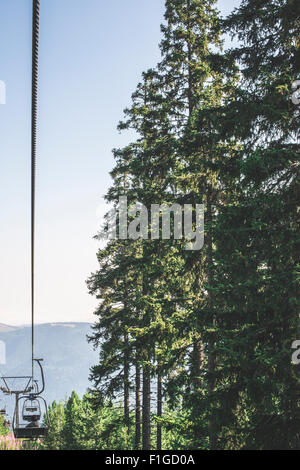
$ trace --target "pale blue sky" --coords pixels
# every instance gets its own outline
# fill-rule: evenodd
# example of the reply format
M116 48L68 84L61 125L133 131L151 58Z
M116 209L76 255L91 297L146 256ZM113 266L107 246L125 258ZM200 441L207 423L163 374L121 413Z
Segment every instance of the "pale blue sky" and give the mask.
M159 59L160 24L163 20L164 0L41 0L38 162L37 215L37 322L76 321L93 321L94 299L87 294L85 280L97 266L96 258L97 244L92 238L99 226L99 214L105 210L100 201L110 184L109 172L114 165L111 149L127 142L128 136L120 136L115 128L144 69L155 66ZM31 19L31 0L0 0L0 79L6 83L7 95L6 104L0 106L0 323L20 324L29 323L30 292L29 277L30 125ZM219 7L225 15L239 4L241 0L219 0Z

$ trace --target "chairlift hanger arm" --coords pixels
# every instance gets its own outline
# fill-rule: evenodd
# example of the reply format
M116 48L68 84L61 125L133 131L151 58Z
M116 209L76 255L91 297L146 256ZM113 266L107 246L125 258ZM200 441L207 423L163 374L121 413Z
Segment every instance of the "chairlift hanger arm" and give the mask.
M32 387L30 387L30 382L32 381L32 377L30 376L2 376L1 378L5 386L6 387L0 387L0 390L4 393L8 395L17 394L17 393L22 394L32 391ZM14 390L13 388L8 385L8 381L11 380L18 380L16 379L26 380L27 382L25 386L25 387Z
M43 368L41 362L44 360L42 359L34 359L38 364L40 368L42 383L42 387L40 391L37 383L37 395L39 395L43 393L45 389L45 384L44 373Z

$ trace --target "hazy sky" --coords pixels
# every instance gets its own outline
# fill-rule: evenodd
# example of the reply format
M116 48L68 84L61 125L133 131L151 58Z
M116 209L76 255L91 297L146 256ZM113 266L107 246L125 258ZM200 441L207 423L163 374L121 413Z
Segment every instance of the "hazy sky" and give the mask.
M111 149L125 144L129 136L119 134L115 128L144 70L155 65L159 59L160 24L163 18L165 0L41 0L41 12L38 155L36 287L37 297L37 322L80 321L92 321L96 301L88 295L85 281L91 272L97 268L96 255L97 243L92 238L99 228L99 214L106 212L102 198L110 184L109 172L114 165ZM6 83L7 103L0 107L0 323L15 324L30 323L30 249L30 90L31 68L31 0L0 0L0 79ZM239 0L220 0L219 7L225 15L239 4Z

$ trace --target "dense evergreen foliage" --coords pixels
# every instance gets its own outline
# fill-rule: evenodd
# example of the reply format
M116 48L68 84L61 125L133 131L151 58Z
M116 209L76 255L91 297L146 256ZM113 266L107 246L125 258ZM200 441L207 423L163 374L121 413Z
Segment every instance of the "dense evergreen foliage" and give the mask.
M108 398L114 403L123 394L124 425L134 448L161 448L163 436L169 436L168 445L173 448L202 449L300 449L299 371L291 362L291 346L299 330L298 262L299 130L299 108L291 102L292 84L299 76L299 6L295 0L246 0L225 20L219 19L214 0L167 0L161 47L162 60L156 67L145 72L120 125L119 130L133 130L138 138L124 148L115 150L116 166L112 172L113 184L106 199L116 206L121 195L126 195L134 213L139 211L133 204L205 204L205 244L201 251L185 251L183 240L163 239L112 240L98 254L100 268L88 281L90 292L99 298L100 304L90 341L100 350L100 361L92 370L94 402L99 411ZM221 31L238 38L238 47L223 52Z
M74 449L83 450L107 450L116 449L125 450L133 447L135 438L135 429L133 425L129 433L124 419L122 406L117 403L113 406L107 401L103 403L101 407L95 407L93 404L93 399L91 395L85 395L81 400L74 391L71 396L63 403L59 403L53 402L49 409L50 421L49 435L40 445L40 449L55 450L70 450ZM166 431L164 434L162 444L165 449L177 448L182 440L180 436L174 432ZM134 414L131 414L130 419L133 424L134 421Z
M9 431L8 430L6 426L5 425L5 417L2 415L0 415L0 436L4 436L8 434Z

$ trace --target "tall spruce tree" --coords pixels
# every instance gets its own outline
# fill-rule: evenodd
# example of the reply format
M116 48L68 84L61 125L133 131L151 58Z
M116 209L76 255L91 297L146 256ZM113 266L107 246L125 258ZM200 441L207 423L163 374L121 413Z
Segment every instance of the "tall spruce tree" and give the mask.
M120 195L127 195L129 207L138 201L148 208L153 204L205 204L205 246L200 252L185 252L183 240L160 240L152 240L149 232L147 240L113 241L99 253L100 270L90 280L91 293L97 294L101 303L92 341L101 348L100 364L93 368L92 374L97 389L114 397L123 390L125 421L129 424L129 390L135 387L135 449L141 445L141 420L143 449L151 449L151 382L157 378L157 448L162 446L162 423L177 430L185 441L184 448L234 449L245 448L297 448L299 444L299 400L295 367L289 364L290 347L299 326L296 276L297 246L298 144L299 112L290 99L292 82L299 76L299 18L295 16L296 3L288 0L268 1L244 0L239 8L223 23L223 27L240 39L240 47L223 54L219 19L214 0L167 0L161 47L162 59L156 68L145 73L118 128L133 130L137 136L136 141L114 152L117 163L112 173L113 184L106 198L116 205ZM163 395L176 410L177 417L164 418ZM130 380L134 369L135 381Z
M159 65L159 70L163 77L165 87L167 101L172 103L171 113L178 137L174 158L176 162L172 176L172 181L176 191L175 200L180 203L205 204L205 245L201 253L191 253L181 254L185 262L185 271L190 286L188 298L192 303L192 308L188 306L185 295L178 307L186 310L185 323L191 342L186 343L187 358L190 368L190 374L186 384L185 406L190 410L189 427L191 443L195 448L208 445L212 449L216 448L217 429L215 423L214 391L215 387L215 370L216 300L213 296L214 290L213 274L214 268L213 249L213 223L216 206L224 203L227 181L220 169L220 165L229 167L230 156L236 147L236 143L223 141L216 119L216 115L223 102L233 96L235 91L236 71L232 60L224 60L220 53L222 44L217 12L214 1L170 1L165 3L167 25L163 27L164 37L162 44L163 61ZM204 419L206 414L208 421Z
M263 449L278 449L299 448L299 380L291 361L290 345L299 328L299 285L297 281L297 239L296 235L298 220L297 202L299 191L299 109L291 102L292 84L299 76L299 37L300 27L297 2L289 1L244 0L241 5L225 22L226 28L240 40L240 45L228 54L240 64L242 78L237 100L227 108L235 136L243 139L243 145L238 160L240 177L231 206L225 208L219 218L219 228L224 234L223 242L219 243L221 264L231 266L227 274L222 297L226 308L235 320L236 331L227 337L225 346L230 352L230 364L225 360L237 393L241 399L236 435L243 435L242 447Z

